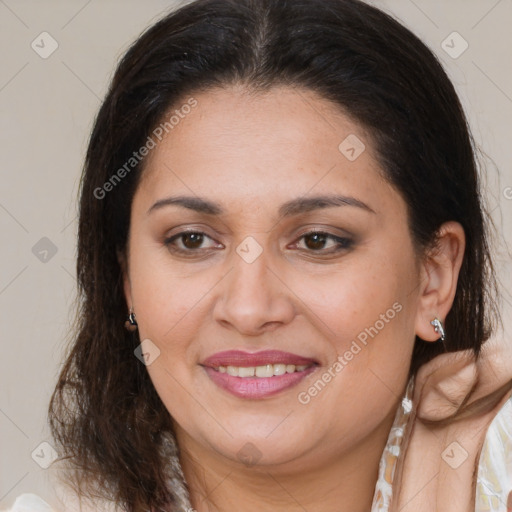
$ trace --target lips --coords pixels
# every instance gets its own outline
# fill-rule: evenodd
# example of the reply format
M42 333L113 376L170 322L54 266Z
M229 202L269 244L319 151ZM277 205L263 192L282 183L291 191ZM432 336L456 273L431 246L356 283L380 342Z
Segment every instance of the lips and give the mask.
M254 367L268 365L280 364L300 366L306 365L307 366L318 364L316 360L304 357L291 353L280 351L270 350L251 353L234 350L232 351L226 351L217 353L207 358L202 364L207 367L214 368L231 366L240 367Z
M202 364L210 380L220 388L239 398L252 399L260 399L273 396L296 385L316 369L318 362L313 359L286 352L269 350L255 353L251 353L240 351L230 351L220 352L207 358Z

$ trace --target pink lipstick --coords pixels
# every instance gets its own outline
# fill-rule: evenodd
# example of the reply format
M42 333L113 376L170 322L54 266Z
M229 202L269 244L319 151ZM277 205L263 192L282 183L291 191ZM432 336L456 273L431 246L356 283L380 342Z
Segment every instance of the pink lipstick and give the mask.
M258 399L272 396L297 384L316 369L318 362L313 359L286 352L270 350L251 353L235 350L217 353L207 358L202 364L207 374L214 383L223 389L238 397L250 399Z

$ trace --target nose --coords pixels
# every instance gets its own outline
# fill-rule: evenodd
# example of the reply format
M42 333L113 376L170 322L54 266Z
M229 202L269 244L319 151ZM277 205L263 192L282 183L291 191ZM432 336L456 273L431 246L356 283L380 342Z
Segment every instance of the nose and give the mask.
M214 319L225 327L233 329L246 336L256 336L275 329L291 322L295 315L295 309L293 299L293 293L283 280L268 266L268 262L264 251L253 263L248 263L235 253L233 257L234 266L222 282L220 291L214 309Z

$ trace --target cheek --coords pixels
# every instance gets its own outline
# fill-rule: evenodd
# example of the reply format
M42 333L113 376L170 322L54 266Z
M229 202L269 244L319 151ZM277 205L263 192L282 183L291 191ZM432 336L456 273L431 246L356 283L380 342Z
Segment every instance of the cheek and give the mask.
M414 338L415 296L410 290L416 278L413 255L392 253L388 250L388 258L369 256L347 261L346 267L320 279L297 277L293 285L299 297L303 297L309 311L309 317L330 344L329 356L330 364L324 376L329 383L318 402L348 405L352 411L359 410L363 406L366 411L379 410L379 403L385 404L387 400L394 401L404 387L411 358Z
M191 381L190 369L197 371L197 363L201 346L196 341L208 338L200 332L211 333L211 313L212 305L209 298L226 272L220 266L201 269L200 265L188 264L171 264L166 250L148 246L144 249L140 247L132 251L130 264L132 292L139 330L140 339L149 339L156 344L160 351L158 363L147 368L157 388L160 379L167 380L166 386L174 387L173 380L166 374L164 369L169 370L182 383ZM159 367L163 372L158 372Z
M165 248L154 242L146 243L138 243L136 235L132 239L132 249L130 253L130 276L133 301L141 334L162 341L171 333L185 316L193 310L194 306L207 291L209 286L209 280L207 274L201 279L195 279L195 272L189 267L187 271L169 263L169 255Z
M359 340L362 344L380 335L385 337L393 331L402 332L404 316L409 315L405 302L410 300L409 291L410 283L414 282L414 274L410 264L406 259L378 258L367 256L347 260L346 265L321 276L313 276L297 275L291 287L304 302L309 310L314 314L310 315L327 337L335 341L338 352L346 350L351 340Z
M405 302L408 298L396 278L380 278L378 287L372 286L373 281L372 275L366 272L359 276L351 274L338 281L334 278L318 287L319 292L317 296L311 286L308 305L311 309L310 318L314 318L329 344L329 363L315 378L296 391L302 420L307 423L309 418L314 418L312 429L322 430L322 425L330 432L329 439L338 439L341 435L347 444L356 443L371 432L394 408L405 387L413 346L414 320L411 309ZM410 331L412 338L406 335Z

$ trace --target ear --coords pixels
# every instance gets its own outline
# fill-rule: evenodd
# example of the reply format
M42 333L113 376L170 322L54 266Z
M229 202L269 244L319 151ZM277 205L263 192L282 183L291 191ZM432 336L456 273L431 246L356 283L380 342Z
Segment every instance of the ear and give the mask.
M131 285L129 277L129 268L128 264L127 255L123 252L117 250L117 258L121 268L123 283L123 287L125 299L129 309L133 304L132 300L131 289Z
M437 341L440 337L430 322L437 316L443 323L452 306L456 291L458 278L463 259L465 248L465 235L463 227L458 222L450 221L442 225L438 231L438 236L433 248L426 254L421 268L419 302L415 324L416 335L426 341Z

